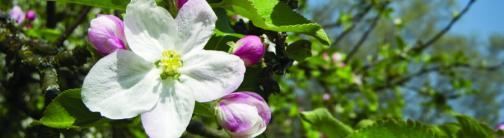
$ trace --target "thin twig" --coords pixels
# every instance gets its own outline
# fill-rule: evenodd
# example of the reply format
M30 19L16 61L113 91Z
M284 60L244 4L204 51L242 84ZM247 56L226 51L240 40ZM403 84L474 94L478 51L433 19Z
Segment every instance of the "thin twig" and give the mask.
M383 11L384 8L381 8L380 11L373 20L371 24L367 30L364 33L358 42L351 50L348 54L347 58L345 58L344 63L346 63L351 60L351 59L358 51L363 44L367 39L371 33L375 28L377 26L380 19L382 15Z
M467 64L456 64L445 66L437 66L428 68L424 68L417 72L401 78L395 80L389 81L391 82L384 85L378 86L374 89L378 91L393 87L394 86L401 85L416 77L421 76L428 73L439 71L444 69L459 68L465 68L478 69L490 71L494 71L504 66L504 61L503 63L491 66L475 66Z
M74 31L81 23L85 21L87 16L91 9L92 8L87 6L85 7L84 7L80 13L80 14L75 22L67 28L66 28L64 33L58 38L55 44L57 45L55 46L63 46L64 42Z
M434 44L436 42L446 34L458 20L460 20L463 15L465 15L470 8L475 2L477 0L470 0L468 3L458 15L454 16L447 26L446 26L439 32L436 35L426 42L422 44L420 44L410 50L413 52L419 52Z
M354 30L354 29L367 14L368 14L372 7L371 3L370 5L366 6L363 11L355 15L356 16L352 18L355 19L351 22L353 22L351 26L343 31L342 33L335 38L335 40L330 47L332 49L334 49L342 39L346 37L350 32ZM339 20L338 22L340 22ZM337 22L336 24L338 24Z
M362 10L358 13L351 19L353 19L352 22L355 22L362 19L370 10L372 7L372 5L370 4L368 5L366 5L363 10ZM322 27L326 29L328 29L341 26L342 23L341 20L338 20L337 22L329 24L323 24Z
M454 17L447 26L445 26L442 30L429 40L425 43L423 43L417 42L417 43L414 47L404 53L418 53L422 51L432 45L437 41L450 30L455 23L460 20L461 17L467 13L470 8L471 7L472 7L476 0L470 0L466 6L463 9L459 15ZM396 59L403 59L403 54L399 54L390 58L379 60L368 64L363 67L363 70L366 70L371 68L385 61L385 60Z

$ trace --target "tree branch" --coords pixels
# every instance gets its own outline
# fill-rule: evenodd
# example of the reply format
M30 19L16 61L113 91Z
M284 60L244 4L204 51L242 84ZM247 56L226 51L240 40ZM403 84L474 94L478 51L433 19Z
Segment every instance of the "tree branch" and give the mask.
M385 3L384 5L380 7L378 15L373 19L371 24L367 30L364 33L356 45L352 48L347 57L346 59L345 57L344 63L346 63L351 60L351 59L358 51L363 44L367 39L376 26L377 26L380 19L383 13L383 11L388 3Z
M439 32L433 37L425 43L421 44L422 43L417 43L420 44L410 50L412 51L410 52L419 52L434 44L436 42L449 31L456 22L460 20L463 15L465 15L470 8L475 2L477 0L470 0L460 13L453 18L452 19L447 26L446 26Z
M354 19L351 21L355 22L360 20L369 12L372 7L371 3L370 5L366 5L363 10L356 14L352 19ZM338 20L337 22L330 24L326 24L322 25L323 28L328 29L341 26L341 20Z
M342 33L335 38L335 40L330 47L330 49L334 49L342 39L346 37L360 22L369 12L372 8L373 7L372 4L370 4L366 6L363 11L355 15L356 16L352 18L355 19L351 22L353 22L351 26L343 31ZM339 21L335 24L337 25L341 24L341 21Z
M64 33L58 38L55 44L55 45L60 47L63 46L64 42L74 31L83 21L85 21L87 16L91 9L91 7L85 6L80 12L80 14L73 24L72 24L66 28Z
M404 53L408 54L409 53L419 53L426 49L427 48L432 45L437 41L450 30L455 23L460 20L461 17L467 13L470 8L471 7L472 7L476 0L470 0L466 6L464 8L461 13L453 18L452 19L448 25L446 26L432 38L425 43L417 42L415 46L412 48L404 52ZM379 60L375 62L368 64L363 67L363 70L366 70L375 66L381 63L386 60L395 59L402 59L404 54L399 54L390 58Z
M46 4L46 16L47 14L46 27L49 28L55 28L57 24L56 13L56 5L55 1L47 1Z
M445 69L459 68L463 68L480 69L490 71L494 71L500 68L504 67L504 61L503 63L491 66L475 66L468 64L456 64L445 66L439 66L427 68L424 68L417 72L401 78L394 80L390 81L390 83L376 87L375 91L376 90L378 91L386 89L399 85L401 85L411 80L416 77L433 72L439 71Z
M29 37L24 36L21 30L17 29L8 18L0 18L0 51L9 56L16 57L17 60L21 61L20 63L29 67L37 70L41 77L40 83L46 98L46 105L60 92L59 87L57 70L56 72L57 65L65 65L67 66L84 64L87 57L89 57L89 53L83 48L76 48L72 50L63 51L58 53L47 55L43 55L50 52L43 52L39 50L43 50L55 51L52 47L42 41L28 38ZM36 49L45 47L45 49Z

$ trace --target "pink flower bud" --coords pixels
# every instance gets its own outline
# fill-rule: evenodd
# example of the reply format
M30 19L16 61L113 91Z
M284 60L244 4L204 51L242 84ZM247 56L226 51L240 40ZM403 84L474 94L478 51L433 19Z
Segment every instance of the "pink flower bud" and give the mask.
M182 8L182 6L189 0L177 0L177 5L178 9Z
M344 63L345 57L345 55L341 53L337 52L335 53L333 53L331 57L331 59L330 59L328 54L327 53L323 53L323 55L322 55L324 60L328 60L328 61L332 60L333 63L337 64L337 67L344 67L347 65Z
M498 130L504 130L504 123L501 123L497 125L496 128Z
M233 137L253 137L257 136L265 131L271 117L271 111L269 107L262 97L255 93L251 92L235 92L226 96L221 99L216 107L218 121L221 126L226 129L229 134Z
M323 98L324 101L326 101L330 100L331 96L329 93L324 93L322 98Z
M34 10L29 10L26 14L25 16L27 17L25 18L31 21L35 20L36 18L36 12Z
M9 14L10 18L16 22L17 24L21 24L24 20L25 18L25 14L20 7L16 5L17 6L15 6L10 10Z
M236 55L241 58L244 62L246 66L250 66L256 64L260 61L263 56L265 52L265 48L261 40L258 36L250 35L248 35L237 41L236 46L233 52L235 56Z
M124 29L124 25L121 19L113 15L100 15L91 21L91 26L88 30L88 40L93 44L97 51L105 55L113 52L118 49L126 49L125 40Z

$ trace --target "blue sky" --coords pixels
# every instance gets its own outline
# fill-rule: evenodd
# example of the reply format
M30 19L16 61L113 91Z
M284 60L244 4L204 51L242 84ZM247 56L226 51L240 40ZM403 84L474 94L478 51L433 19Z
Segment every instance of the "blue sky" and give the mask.
M473 6L470 10L452 29L450 33L462 34L471 35L469 34L484 35L481 37L485 37L491 34L495 33L504 34L504 0L478 0ZM459 0L459 6L461 10L469 0Z

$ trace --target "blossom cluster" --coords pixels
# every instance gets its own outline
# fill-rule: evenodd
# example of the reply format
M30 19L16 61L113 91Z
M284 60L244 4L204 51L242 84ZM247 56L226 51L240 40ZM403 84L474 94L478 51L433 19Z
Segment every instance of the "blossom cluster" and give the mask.
M9 17L18 24L22 24L25 20L26 18L28 21L32 21L36 19L36 12L33 10L29 10L25 13L21 8L20 6L16 5L9 11Z
M132 0L127 7L124 21L113 15L98 15L91 23L88 33L88 39L93 45L96 50L104 56L93 67L85 78L82 89L83 102L91 111L100 112L102 116L112 119L121 119L130 118L140 115L144 129L150 137L180 137L188 125L193 113L195 102L214 102L215 114L218 119L218 123L233 137L254 137L264 132L271 117L271 112L265 100L259 95L253 92L234 92L242 83L246 67L253 66L260 62L265 52L265 48L260 37L249 35L244 37L236 42L231 53L203 49L213 32L217 17L209 5L205 0L179 0L177 4L179 10L175 19L167 10L157 6L154 0Z

